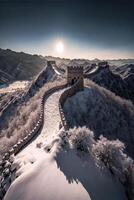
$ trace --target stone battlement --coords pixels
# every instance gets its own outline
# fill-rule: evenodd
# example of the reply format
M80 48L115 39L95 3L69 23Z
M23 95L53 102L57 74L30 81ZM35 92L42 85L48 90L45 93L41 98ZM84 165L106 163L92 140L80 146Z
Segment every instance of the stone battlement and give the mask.
M67 66L68 70L82 70L83 72L83 66Z
M51 61L47 61L47 65L54 65L52 64L56 65L56 62L53 60L49 60Z
M83 76L83 67L81 66L67 66L67 82L69 85L73 85L74 84L79 80L79 87L81 88L85 87L82 85L84 85Z
M103 61L98 63L98 67L104 68L108 68L109 66L107 61Z

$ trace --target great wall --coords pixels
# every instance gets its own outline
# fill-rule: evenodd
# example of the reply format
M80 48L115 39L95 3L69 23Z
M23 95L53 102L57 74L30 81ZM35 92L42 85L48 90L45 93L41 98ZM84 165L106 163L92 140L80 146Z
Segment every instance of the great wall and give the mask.
M101 66L95 68L95 69L85 76L83 72L83 67L77 67L69 66L67 69L66 79L63 78L66 76L62 76L62 82L57 83L56 81L53 81L53 86L49 88L41 95L40 100L40 114L37 120L35 125L30 132L26 131L26 136L22 139L21 139L7 152L5 154L0 162L0 173L1 171L0 180L0 200L4 200L3 199L12 182L17 178L16 171L18 170L19 166L14 162L16 158L24 152L27 154L27 149L31 146L37 147L35 148L40 148L40 143L38 147L36 141L43 139L42 135L51 135L54 129L55 135L62 127L64 130L68 130L70 128L63 111L63 107L66 99L74 95L79 91L83 90L84 86L84 78L91 76L99 70ZM32 96L47 82L47 74L44 69L31 84L29 88L24 93L22 98L16 100L14 103L23 101L24 99L28 100ZM53 61L48 62L48 66L55 65ZM51 67L56 73L55 66ZM105 65L101 67L107 67L107 63L103 63ZM33 93L33 88L37 89ZM45 77L43 81L42 82L42 77ZM31 147L31 155L33 149ZM52 109L50 112L50 107ZM49 146L47 150L49 151ZM53 100L56 99L56 101Z
M15 156L22 150L27 146L28 146L35 136L41 133L41 130L45 129L44 122L47 121L44 111L44 106L45 108L46 103L50 98L53 95L58 95L58 102L56 105L58 108L57 115L59 115L59 121L61 121L58 125L59 128L64 127L65 130L69 129L69 127L65 118L63 110L63 105L67 98L72 96L77 92L83 89L83 68L81 67L75 68L77 67L70 67L68 68L67 81L60 83L54 87L53 87L49 89L41 96L40 107L40 115L36 123L31 132L27 132L27 136L20 140L6 153L5 154L0 162L0 169L2 172L2 176L0 177L1 181L0 190L0 199L4 199L3 198L11 183L17 178L15 174L16 169L17 167L14 163L14 156ZM40 73L40 74L36 80L34 81L34 85L36 85L37 80L39 80L43 73ZM48 66L52 63L48 62ZM29 88L28 93L31 92ZM32 84L30 88L34 86Z

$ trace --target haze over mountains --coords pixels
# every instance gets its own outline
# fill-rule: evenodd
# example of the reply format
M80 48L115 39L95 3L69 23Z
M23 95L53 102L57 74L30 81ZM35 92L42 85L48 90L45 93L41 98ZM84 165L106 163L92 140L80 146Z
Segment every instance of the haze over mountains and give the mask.
M134 200L134 0L0 0L0 200Z
M11 50L7 49L7 50L0 49L0 83L6 83L18 80L31 80L35 77L36 77L38 73L46 67L47 60L55 60L57 65L57 69L58 69L64 74L68 65L77 66L81 65L84 67L85 77L90 79L101 86L102 86L120 96L126 99L131 99L134 103L134 91L133 87L134 75L134 59L127 59L111 60L107 60L110 66L109 68L100 68L93 73L90 73L95 69L97 65L97 64L102 61L98 59L91 60L83 59L72 59L74 60L68 59L49 56L44 57L40 55L33 55L27 54L23 52L15 52Z
M21 52L15 52L8 49L6 50L0 49L0 84L1 88L0 99L0 158L2 161L0 165L0 170L1 174L0 179L6 186L6 190L0 187L0 198L5 196L6 200L24 199L28 200L32 197L40 200L47 199L53 199L53 195L58 200L64 198L61 188L71 195L66 194L66 200L77 200L78 198L87 200L92 199L92 195L97 200L104 199L108 199L110 194L111 200L133 200L134 194L133 190L134 176L134 165L133 161L134 157L134 148L133 150L134 139L134 59L109 60L103 61L96 59L92 60L82 59L67 59L48 56L44 57L40 55L32 55ZM82 91L76 90L76 93L71 96L68 94L61 113L60 100L62 94L75 86L75 84L70 86L63 86L67 80L67 76L66 72L67 66L83 66L84 70L84 88ZM15 173L14 180L12 177L12 164L9 159L7 162L3 161L3 156L12 149L17 148L20 144L20 150L15 154L13 164ZM69 130L64 129L61 118L64 112L64 119L69 126ZM13 84L17 82L21 86L12 90ZM5 175L7 168L9 172L9 176ZM49 189L48 191L46 185Z
M29 80L39 73L43 68L45 66L45 62L46 60L42 57L40 56L27 54L22 52L18 53L10 50L8 49L6 50L0 49L0 69L1 77L0 75L1 79L3 75L3 81L5 80L4 78L6 78L12 81L13 80Z
M32 55L22 52L16 52L9 49L5 50L4 49L0 49L0 83L11 81L20 80L29 80L35 76L43 69L46 64L47 59L48 60L55 60L57 65L63 70L65 70L66 66L69 65L81 65L85 67L86 69L91 67L91 64L96 63L96 64L100 62L102 60L96 59L92 60L82 59L72 59L74 60L68 59L55 57L49 56L44 57L40 55ZM126 68L129 68L129 63L130 64L134 64L134 59L120 59L118 60L107 60L109 64L113 66L112 70L113 69L118 72L118 73L123 74L124 70L126 73ZM133 67L130 66L132 69Z

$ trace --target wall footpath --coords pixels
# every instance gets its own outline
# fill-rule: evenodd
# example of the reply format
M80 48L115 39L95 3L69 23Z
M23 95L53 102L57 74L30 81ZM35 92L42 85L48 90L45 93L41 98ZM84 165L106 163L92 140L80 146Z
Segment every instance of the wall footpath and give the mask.
M15 172L17 168L13 162L14 160L14 155L15 155L21 151L35 136L36 135L38 134L42 127L44 122L44 105L48 97L49 96L57 90L65 88L67 86L67 82L63 82L58 85L49 89L42 95L40 105L40 114L39 119L38 119L36 124L33 128L31 132L27 132L27 136L20 140L6 153L5 154L0 162L0 200L1 200L5 197L4 196L10 185L16 177L15 174Z
M36 135L38 134L42 127L44 122L44 106L47 99L50 95L60 89L67 87L67 83L66 82L62 82L57 85L56 86L49 89L42 95L40 103L40 115L35 126L32 130L31 132L27 132L27 134L24 138L20 140L6 153L5 154L0 162L0 173L1 171L0 178L0 200L2 200L11 183L15 180L16 176L15 173L18 166L15 165L15 163L13 163L14 159L14 155L15 155L21 151L35 136ZM83 89L80 85L80 81L78 80L75 84L67 88L61 95L59 101L59 111L60 113L62 126L63 126L66 131L67 129L68 131L69 127L65 118L63 110L63 106L67 98L72 96L79 91Z

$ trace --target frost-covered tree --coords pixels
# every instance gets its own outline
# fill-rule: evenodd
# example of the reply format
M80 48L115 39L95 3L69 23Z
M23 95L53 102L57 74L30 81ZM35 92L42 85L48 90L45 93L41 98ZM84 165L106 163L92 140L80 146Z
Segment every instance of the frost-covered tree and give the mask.
M92 147L95 142L94 140L94 136L93 132L88 129L85 127L79 128L81 127L77 128L76 127L74 128L69 130L69 142L72 147L78 150L86 152L92 152Z
M134 164L133 160L124 153L125 147L125 146L122 142L117 139L118 140L109 140L103 136L101 135L96 142L94 138L94 133L89 129L85 127L80 127L76 128L76 127L72 129L70 129L67 131L61 131L60 135L62 142L64 148L66 144L66 147L74 149L80 152L84 152L89 154L94 160L99 168L104 168L104 167L108 168L113 175L117 177L124 186L128 195L128 199L133 200L134 198Z
M128 193L129 198L132 199L134 198L134 164L133 160L124 153L124 151L125 147L123 143L118 140L113 140L111 141L102 136L101 135L99 139L93 147L93 152L95 157L99 163L100 167L102 162L102 164L103 164L110 169L111 172L119 178L119 179L124 185L125 186Z
M84 91L79 92L70 98L67 99L64 105L64 111L66 119L68 123L71 128L75 127L84 126L88 127L88 128L94 132L96 138L97 138L101 135L103 135L109 139L111 140L118 139L123 142L126 146L127 151L131 157L134 155L134 150L133 146L134 140L134 107L132 103L119 97L114 95L115 94L97 85L90 81L89 80L88 87L89 88L85 88Z

